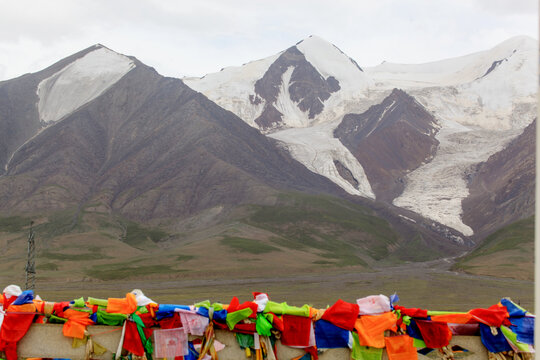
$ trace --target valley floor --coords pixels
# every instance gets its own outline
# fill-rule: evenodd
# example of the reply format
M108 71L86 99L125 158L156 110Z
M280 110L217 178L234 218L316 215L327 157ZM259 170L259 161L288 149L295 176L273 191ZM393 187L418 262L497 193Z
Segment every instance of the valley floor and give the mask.
M398 266L379 268L371 272L352 269L333 270L323 269L307 274L273 277L272 275L251 277L203 278L190 278L160 281L154 280L135 280L108 282L37 282L36 291L44 300L55 301L68 300L82 296L106 297L123 297L125 293L135 288L142 289L144 293L158 303L190 304L208 299L213 302L228 303L233 296L237 296L241 301L250 300L252 291L268 292L272 300L279 302L285 301L292 305L301 305L305 303L318 307L324 307L332 304L338 299L353 302L358 298L376 294L390 295L397 292L402 306L426 308L432 310L443 310L466 311L473 308L491 306L504 297L508 297L534 313L534 281L465 274L451 271L452 259L442 259L421 263L412 263Z

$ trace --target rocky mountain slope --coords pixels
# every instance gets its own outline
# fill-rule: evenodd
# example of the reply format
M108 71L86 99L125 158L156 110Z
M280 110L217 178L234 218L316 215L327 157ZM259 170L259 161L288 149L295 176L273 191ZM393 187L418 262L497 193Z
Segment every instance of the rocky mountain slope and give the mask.
M232 114L186 86L179 79L165 78L136 60L97 45L40 73L4 82L0 87L19 102L10 102L2 109L6 115L1 123L5 127L14 122L19 125L10 129L13 141L6 141L2 154L4 174L0 179L0 211L11 214L88 207L104 212L119 212L135 220L160 219L191 215L214 207L223 209L245 203L266 203L278 189L299 190L339 194L340 190L327 180L310 172L267 138ZM22 124L12 114L21 114L34 101L34 107ZM25 85L23 93L14 92Z
M480 233L489 234L502 225L510 224L519 220L526 216L534 216L535 208L535 185L536 119L523 130L522 134L511 141L505 149L493 155L486 161L477 165L469 180L470 195L463 201L464 217L470 226L477 229Z
M405 185L403 179L408 172L431 160L435 154L439 143L435 136L439 128L434 116L430 113L412 97L400 90L394 89L390 95L384 99L382 103L374 106L362 114L347 114L334 132L334 136L339 139L364 167L369 181L378 199L384 201L391 201L402 192Z

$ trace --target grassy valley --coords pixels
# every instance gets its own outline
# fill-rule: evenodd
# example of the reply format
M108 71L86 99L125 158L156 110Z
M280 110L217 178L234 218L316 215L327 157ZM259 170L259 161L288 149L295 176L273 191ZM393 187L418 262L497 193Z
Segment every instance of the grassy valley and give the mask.
M26 261L26 240L31 219L36 236L37 289L41 295L52 300L61 300L81 296L82 289L92 289L86 296L119 296L133 288L140 288L161 302L202 300L209 297L217 301L227 301L234 295L248 294L252 291L268 291L282 301L301 303L315 301L320 307L341 298L352 301L357 297L381 293L389 295L395 291L410 305L444 309L461 309L473 306L487 306L504 296L516 297L526 306L532 308L533 237L534 227L533 218L515 224L489 236L483 244L454 265L442 260L425 261L442 255L428 245L420 234L412 239L405 239L385 221L360 205L329 196L292 193L281 193L273 205L249 205L234 209L218 222L188 230L170 224L166 227L138 223L103 213L83 212L76 218L67 210L48 216L25 217L21 216L0 218L0 246L4 255L0 267L2 282L24 285L24 268Z
M459 259L455 265L454 269L473 274L522 279L532 281L534 278L534 216L533 216L510 225L501 229L487 237L481 244L481 245L465 256Z

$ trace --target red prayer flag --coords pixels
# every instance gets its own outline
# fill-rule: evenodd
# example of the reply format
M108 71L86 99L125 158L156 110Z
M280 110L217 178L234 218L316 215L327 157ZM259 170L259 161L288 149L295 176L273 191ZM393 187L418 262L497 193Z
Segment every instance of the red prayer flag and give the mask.
M126 328L123 346L124 349L138 356L144 356L144 348L140 336L138 332L136 323L130 320L126 320Z
M354 329L355 323L358 317L359 313L359 308L358 304L349 303L339 299L337 302L325 311L321 318L341 328L351 331Z
M281 341L283 345L290 346L300 346L307 347L309 346L310 334L312 323L310 318L301 316L289 315L283 315L283 321L284 329L282 333Z
M433 321L419 320L415 320L421 333L423 339L427 347L432 348L440 348L448 345L452 337L452 334L447 324L448 323L437 322Z

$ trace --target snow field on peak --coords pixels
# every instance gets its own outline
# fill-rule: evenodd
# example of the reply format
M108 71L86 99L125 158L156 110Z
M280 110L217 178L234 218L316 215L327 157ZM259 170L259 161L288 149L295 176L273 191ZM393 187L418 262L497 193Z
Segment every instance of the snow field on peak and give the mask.
M227 67L216 73L208 74L201 78L186 78L182 79L185 84L195 90L202 93L210 99L222 107L234 113L251 126L257 128L255 121L260 115L264 109L265 101L263 100L257 105L251 103L248 96L255 95L254 89L256 81L262 78L269 67L282 54L279 53L272 56L259 60L250 62L238 67Z
M443 120L441 129L436 136L440 143L437 153L433 160L411 172L406 177L406 186L402 194L393 201L393 205L413 211L456 230L467 236L473 235L473 230L462 221L462 202L469 194L467 183L465 177L473 165L487 160L490 156L503 149L509 141L519 135L520 130L496 131L481 129L470 129L454 122Z
M312 64L319 73L325 78L332 76L338 80L340 84L341 90L346 92L353 91L360 91L364 90L369 86L373 84L372 80L354 64L348 56L343 53L336 47L332 44L316 36L312 36L295 45L304 55L307 61Z
M384 62L378 66L364 68L365 72L380 86L391 86L397 83L407 88L431 86L449 86L473 82L485 75L493 62L505 59L520 62L531 59L532 64L536 64L534 56L537 52L536 40L526 37L514 37L490 49L467 55L421 64L403 64Z
M74 61L50 77L40 82L37 89L37 94L39 98L38 108L41 120L47 123L56 121L69 114L97 97L118 81L135 66L134 62L127 57L105 48L99 48Z
M306 166L309 170L326 177L349 193L355 195L375 199L375 196L362 166L344 145L337 138L333 138L332 133L337 124L333 123L327 123L319 125L305 128L293 128L276 132L268 135L270 137L282 142L294 158ZM342 178L334 164L334 160L338 161L348 168L359 184L357 189L352 186L349 182Z

